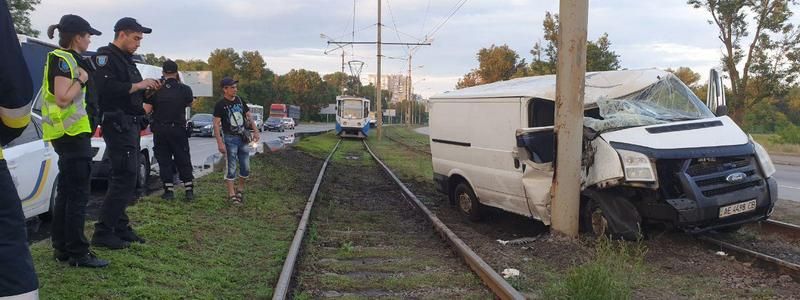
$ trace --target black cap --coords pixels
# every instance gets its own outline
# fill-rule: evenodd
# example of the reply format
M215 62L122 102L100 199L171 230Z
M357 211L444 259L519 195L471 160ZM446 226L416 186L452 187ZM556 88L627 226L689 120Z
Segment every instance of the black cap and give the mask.
M171 60L166 60L162 65L162 72L167 73L174 73L178 72L178 66L175 62Z
M119 32L125 30L130 30L143 33L148 34L152 32L151 28L144 27L138 23L136 19L129 17L125 17L119 20L118 20L114 27L114 32Z
M69 14L62 16L57 27L61 32L76 33L80 33L87 32L92 35L101 35L101 32L91 27L87 21L81 17L76 15Z
M238 83L238 80L235 80L230 77L224 77L221 81L220 83L221 87L225 87L234 85Z

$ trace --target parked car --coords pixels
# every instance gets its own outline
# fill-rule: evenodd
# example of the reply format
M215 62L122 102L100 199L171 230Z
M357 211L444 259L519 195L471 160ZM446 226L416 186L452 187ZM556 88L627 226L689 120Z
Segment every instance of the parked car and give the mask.
M192 125L192 135L205 136L211 137L213 134L213 116L210 114L203 113L199 113L192 116L190 121Z
M764 220L771 214L777 197L776 169L766 151L725 114L724 97L708 94L709 108L672 73L654 69L586 73L585 81L584 140L579 220L582 232L634 239L641 238L642 223L661 223L693 233L716 229L736 230L743 224ZM473 220L480 219L484 206L492 206L550 224L551 185L554 174L555 149L554 126L556 76L551 75L516 79L448 92L431 98L430 135L434 180L439 191L447 194L464 215ZM725 91L719 76L713 69L708 91ZM488 116L501 118L491 122L478 122Z
M263 123L263 118L261 114L257 113L251 113L251 115L255 124L259 131L262 131L264 126Z
M264 127L265 127L267 131L277 131L282 132L285 130L285 126L282 120L282 118L276 117L269 117L265 123Z
M282 118L282 121L284 125L284 127L292 130L295 129L295 123L293 119L291 118Z

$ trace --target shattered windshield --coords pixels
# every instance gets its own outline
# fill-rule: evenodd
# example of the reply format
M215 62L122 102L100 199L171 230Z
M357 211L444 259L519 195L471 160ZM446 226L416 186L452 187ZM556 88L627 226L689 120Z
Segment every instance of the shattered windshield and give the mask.
M714 117L713 113L700 101L694 93L672 74L668 74L665 78L639 91L617 99L599 99L597 103L602 120L588 117L584 118L584 126L591 128L596 131L603 132L611 130L642 126L653 125L671 122L709 118Z

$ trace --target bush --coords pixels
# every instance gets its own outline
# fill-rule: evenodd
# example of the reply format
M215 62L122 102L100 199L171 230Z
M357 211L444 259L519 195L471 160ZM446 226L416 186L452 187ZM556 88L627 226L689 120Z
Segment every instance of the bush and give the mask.
M550 299L627 299L631 298L634 280L642 273L645 248L640 244L631 244L620 241L611 241L605 238L600 238L596 246L595 259L572 269L564 279L554 284L545 290L545 298Z
M791 124L777 131L777 136L770 142L781 144L800 144L800 127L795 125Z

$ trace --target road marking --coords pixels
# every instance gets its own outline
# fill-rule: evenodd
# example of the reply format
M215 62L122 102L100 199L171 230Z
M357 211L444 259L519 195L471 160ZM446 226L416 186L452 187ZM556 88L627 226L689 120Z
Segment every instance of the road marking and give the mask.
M784 188L799 190L800 190L800 187L794 187L782 185L779 185L779 187Z

